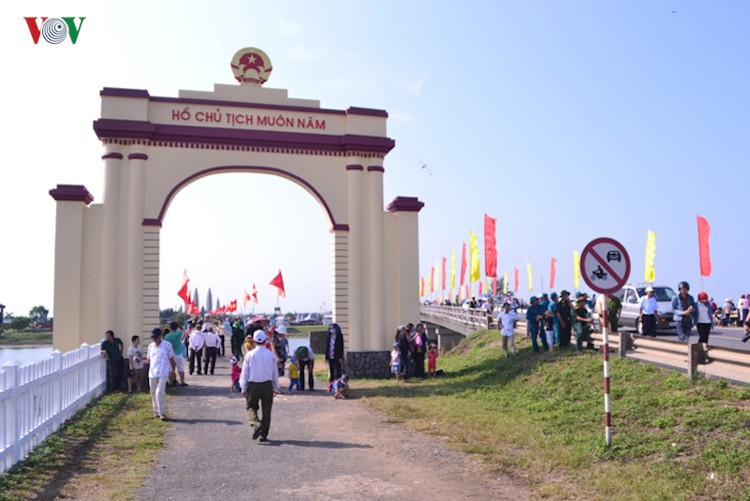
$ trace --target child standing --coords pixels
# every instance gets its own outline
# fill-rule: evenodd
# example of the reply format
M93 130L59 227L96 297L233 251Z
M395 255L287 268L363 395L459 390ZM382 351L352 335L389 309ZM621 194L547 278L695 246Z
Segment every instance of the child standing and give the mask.
M436 361L439 356L438 352L437 347L434 343L429 344L429 349L427 353L428 361L428 369L429 377L434 378L436 374Z
M391 352L391 371L396 377L397 382L401 380L400 353L399 348L399 343L393 343L393 349Z
M233 357L230 360L231 368L232 366L231 379L232 383L230 391L234 391L239 392L241 391L239 381L241 374L241 368L238 364L237 358Z
M128 350L129 369L127 382L128 384L128 393L132 392L133 386L135 384L138 392L142 391L144 376L144 372L143 357L140 346L140 336L134 335L131 339L131 345Z
M292 393L292 391L295 386L298 391L300 390L299 375L299 368L296 355L292 354L290 358L289 369L289 373L290 383L288 389L288 393Z
M554 313L549 309L545 311L543 322L546 340L549 347L550 352L554 351Z

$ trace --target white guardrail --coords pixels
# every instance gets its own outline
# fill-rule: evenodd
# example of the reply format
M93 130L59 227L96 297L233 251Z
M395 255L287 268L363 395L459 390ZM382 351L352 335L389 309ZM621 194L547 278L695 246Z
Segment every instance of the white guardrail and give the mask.
M689 344L673 340L649 338L628 333L614 333L609 336L609 348L618 352L620 357L635 359L643 362L652 363L684 370L691 376L702 373L709 377L717 377L750 385L750 352L695 343ZM449 319L454 322L462 322L477 329L497 327L482 309L467 310L457 307L422 305L421 312L439 318ZM525 311L519 309L520 320L517 324L517 332L526 333ZM602 336L600 332L592 332L592 340L598 349L602 344ZM575 343L575 334L573 334L573 343Z
M77 411L85 406L94 398L102 394L106 387L106 363L100 352L100 345L83 344L79 349L64 353L55 351L45 360L23 365L9 361L0 368L0 473L7 470L30 453L34 448L55 431Z

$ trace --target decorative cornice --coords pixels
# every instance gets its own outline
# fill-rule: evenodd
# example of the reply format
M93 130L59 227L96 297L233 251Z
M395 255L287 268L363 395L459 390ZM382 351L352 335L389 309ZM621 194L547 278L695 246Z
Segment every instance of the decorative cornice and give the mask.
M363 171L364 169L365 168L361 165L355 164L351 164L346 166L346 170L349 171Z
M367 171L370 172L379 172L383 173L386 171L385 170L383 166L379 166L376 165L372 166L368 166Z
M424 203L419 201L416 197L396 197L387 207L388 211L393 213L400 212L418 212L424 207Z
M148 155L143 153L132 153L128 155L128 159L131 160L148 160Z
M313 151L339 154L356 152L386 154L395 147L395 141L391 138L348 134L342 135L329 135L274 131L242 130L222 128L153 124L149 122L111 119L99 119L93 122L94 131L102 141L114 139L147 140L151 143L175 143L287 149L298 151Z
M161 227L162 225L161 221L158 219L152 219L144 218L141 225L146 226Z
M150 98L149 92L147 90L139 89L115 88L111 87L104 87L100 92L100 96L118 97L139 98Z
M120 161L123 157L124 156L120 153L116 152L110 152L105 154L100 157L104 160L109 159L120 159Z
M82 185L70 185L58 184L56 188L49 191L50 196L57 201L77 201L82 202L86 205L89 205L94 199L92 194Z
M347 114L358 115L372 116L377 117L387 118L388 114L385 110L375 109L356 107L349 107L347 110Z

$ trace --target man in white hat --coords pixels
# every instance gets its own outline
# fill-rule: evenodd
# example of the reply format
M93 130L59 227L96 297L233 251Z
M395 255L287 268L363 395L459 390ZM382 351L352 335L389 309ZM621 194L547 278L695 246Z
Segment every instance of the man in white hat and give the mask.
M653 287L649 286L646 289L646 296L641 298L640 303L640 313L639 317L642 327L642 331L644 336L656 337L656 330L658 310L658 303L654 296L654 291Z
M252 439L260 438L260 442L268 442L267 436L269 432L271 420L271 412L274 394L280 393L277 367L275 354L264 345L267 337L265 332L261 329L254 331L253 338L257 346L245 355L240 378L240 386L242 394L246 399L246 405L249 422L254 429ZM258 417L259 402L262 409L262 418Z

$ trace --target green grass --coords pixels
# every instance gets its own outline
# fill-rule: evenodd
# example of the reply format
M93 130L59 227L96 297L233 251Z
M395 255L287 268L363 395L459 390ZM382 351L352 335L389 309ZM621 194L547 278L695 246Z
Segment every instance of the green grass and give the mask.
M52 344L52 331L28 332L15 332L5 331L0 336L0 345L13 345L36 344Z
M519 356L503 359L498 331L481 331L438 360L438 366L447 373L444 378L398 385L392 380L356 380L352 395L362 397L365 403L388 414L390 419L446 438L451 444L482 457L490 469L526 480L537 496L552 499L750 499L750 388L733 387L723 382L703 379L692 381L681 373L611 356L611 386L614 445L607 447L604 442L602 354L576 353L533 354L528 340L518 338Z
M0 501L12 501L30 499L133 499L137 490L142 484L163 442L167 424L153 418L150 397L147 393L134 394L111 394L100 397L70 420L59 430L34 449L29 456L0 477Z
M309 333L313 331L320 331L327 332L327 327L323 325L297 325L295 326L290 326L288 329L288 337L308 337Z

